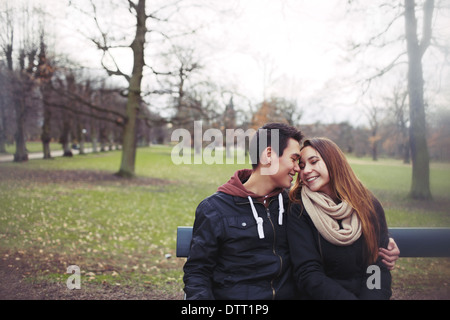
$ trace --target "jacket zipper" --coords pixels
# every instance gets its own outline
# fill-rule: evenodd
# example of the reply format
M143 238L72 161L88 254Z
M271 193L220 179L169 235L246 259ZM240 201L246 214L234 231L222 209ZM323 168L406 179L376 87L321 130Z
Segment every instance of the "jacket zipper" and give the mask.
M280 259L280 268L279 272L277 276L279 276L280 275L283 268L283 262L282 257L277 254L276 251L275 247L276 235L276 231L273 223L271 217L269 208L267 206L266 210L268 219L270 221L273 231L274 235L273 242L273 248L272 246L273 254ZM272 291L273 297L272 295L272 300L275 300L276 293L275 289L273 285L275 278L271 280L271 285Z
M271 202L275 200L273 199L271 199L268 206L266 208L265 206L268 219L270 222L274 233L274 237L272 251L273 249L273 254L279 258L280 262L280 268L279 272L277 276L278 276L281 274L283 265L283 261L282 257L277 254L275 249L275 245L276 233L274 225L272 221L270 212L269 207ZM271 281L272 295L272 300L275 300L276 292L275 288L273 286L273 282L275 279L274 277ZM264 204L260 202L256 202L262 204L264 207ZM245 202L248 203L250 202Z

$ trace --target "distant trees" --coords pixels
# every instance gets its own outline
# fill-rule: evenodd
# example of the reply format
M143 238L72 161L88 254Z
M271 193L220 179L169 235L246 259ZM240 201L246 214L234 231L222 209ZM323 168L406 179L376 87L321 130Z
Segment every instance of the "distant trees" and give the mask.
M0 16L0 24L2 28L1 46L7 62L6 67L3 71L3 77L8 79L4 82L3 103L3 109L12 105L15 116L15 130L14 137L16 148L14 159L15 162L28 161L28 154L26 148L25 126L27 118L31 113L36 112L36 66L35 62L39 48L37 38L37 34L31 31L37 29L39 20L35 18L35 9L25 6L17 10L4 3ZM4 135L6 129L7 123L2 121L2 132L0 135ZM17 66L14 68L14 54L17 58ZM15 37L20 33L20 41L15 41ZM5 116L7 112L4 109L1 114ZM4 137L0 141L4 144ZM18 44L18 49L14 46Z
M171 131L178 127L191 128L194 121L203 120L203 129L213 128L221 130L240 128L257 128L269 121L280 121L299 126L308 136L323 135L335 140L345 152L374 158L389 156L412 162L414 179L410 194L415 198L428 198L427 183L416 183L429 180L427 169L429 160L449 160L448 143L448 130L450 118L446 112L450 98L440 102L442 108L438 110L423 90L424 79L419 63L428 61L423 57L433 42L431 26L436 13L434 0L422 0L423 7L420 14L413 15L419 1L406 0L388 4L380 0L378 10L393 11L392 23L365 43L354 46L355 51L362 52L368 48L383 48L394 43L401 43L403 51L391 56L387 65L373 69L367 68L371 74L358 70L365 78L361 91L371 97L370 104L361 99L359 108L367 106L367 126L359 126L353 123L307 123L303 116L307 108L320 112L315 104L286 97L281 94L269 96L268 85L273 82L270 66L264 65L264 91L259 101L251 101L240 93L210 79L205 67L207 59L203 60L194 41L176 41L193 32L183 24L172 26L172 17L183 10L182 1L148 3L144 0L133 0L124 2L86 0L77 9L78 14L86 15L86 29L79 30L100 53L97 70L81 67L67 57L52 51L52 36L45 31L44 12L37 10L13 10L12 5L3 4L0 13L0 152L6 152L5 144L16 143L15 161L27 160L26 141L41 139L45 158L51 158L50 141L60 141L67 156L71 155L71 147L75 143L83 154L86 140L91 142L94 151L112 149L114 144L122 149L122 158L118 174L127 177L133 176L135 169L136 147L154 141L160 143L169 141ZM390 39L385 34L403 17L401 33ZM29 29L26 38L22 29L16 29L26 20L35 27ZM113 9L122 11L124 19L118 20L107 15ZM401 71L387 81L377 81L396 68ZM323 95L315 98L320 99L327 96L326 88ZM432 114L427 106L432 104L434 108ZM71 2L72 7L83 2Z
M123 123L123 115L114 109L119 103L106 104L107 101L96 101L100 97L111 96L117 91L99 87L91 75L82 74L82 68L76 66L63 57L57 57L53 52L49 52L47 42L49 36L45 31L44 23L45 17L43 12L33 7L17 8L5 5L0 12L0 25L5 29L0 38L0 44L2 51L0 62L0 152L6 152L5 144L14 142L16 149L13 160L19 162L28 160L28 152L26 148L26 141L40 139L43 144L44 159L51 159L51 154L49 144L52 140L61 142L66 156L71 156L72 143L80 144L80 153L83 153L83 142L88 134L95 141L98 131L96 126L105 127L104 122ZM89 119L96 119L100 121L96 124L89 125ZM34 25L24 31L19 27L23 25Z
M279 97L271 97L270 99L266 99L257 106L257 110L253 115L251 122L253 128L256 129L268 122L285 122L294 125L299 124L303 111L298 105L296 101L291 101L285 98Z

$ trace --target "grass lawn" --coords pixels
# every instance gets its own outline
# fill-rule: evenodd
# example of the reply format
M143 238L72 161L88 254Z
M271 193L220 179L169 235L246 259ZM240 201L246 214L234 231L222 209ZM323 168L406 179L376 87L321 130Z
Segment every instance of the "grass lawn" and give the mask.
M90 290L98 294L97 299L105 299L103 291L115 298L182 299L182 267L185 259L175 258L176 227L183 225L192 225L196 206L202 199L211 194L243 165L238 164L190 165L174 165L171 160L171 148L164 145L138 149L136 165L137 180L125 181L113 176L120 166L120 151L45 160L33 160L22 164L0 163L0 255L3 269L20 273L22 282L41 288L52 285L59 288L51 298L96 298L84 291ZM433 164L431 168L431 181L434 200L426 203L406 199L410 183L411 167L394 160L381 160L375 163L365 159L350 158L352 166L359 177L374 193L384 205L389 226L450 226L450 194L450 164ZM394 286L394 299L449 298L450 259L411 259L401 258L393 272ZM79 265L81 272L82 290L68 290L65 285L69 276L66 272L68 265Z
M36 141L30 141L26 143L26 148L29 153L42 152L43 149L42 142ZM60 143L56 142L51 142L49 146L50 146L50 150L53 151L62 150L62 146ZM7 144L6 147L6 152L10 154L15 154L16 150L15 144ZM89 143L85 143L85 148L91 148L93 144Z

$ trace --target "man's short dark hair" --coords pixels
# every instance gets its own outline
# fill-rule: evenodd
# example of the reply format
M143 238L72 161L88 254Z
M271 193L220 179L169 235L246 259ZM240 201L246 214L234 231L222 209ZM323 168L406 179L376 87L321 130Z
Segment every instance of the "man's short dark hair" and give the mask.
M292 138L300 143L304 136L302 132L296 128L285 123L268 123L258 129L253 137L250 142L250 156L253 170L257 168L260 162L260 157L263 151L268 147L272 147L272 145L276 145L276 143L272 143L272 130L278 130L278 138L279 136L278 146L280 151L274 150L280 158L282 156L284 151L288 144L289 139ZM267 140L263 135L267 135Z

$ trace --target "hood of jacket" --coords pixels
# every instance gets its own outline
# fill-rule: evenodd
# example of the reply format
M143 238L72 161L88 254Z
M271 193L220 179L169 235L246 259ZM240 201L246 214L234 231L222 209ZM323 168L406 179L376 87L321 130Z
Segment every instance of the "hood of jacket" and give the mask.
M243 169L237 171L231 178L228 182L218 188L218 191L234 196L236 196L244 198L248 198L252 213L257 224L259 238L262 239L264 238L263 225L263 220L258 214L254 204L253 199L255 199L259 202L263 203L266 207L269 205L269 201L265 201L274 196L278 196L279 210L279 219L278 221L279 225L283 225L283 217L284 209L282 191L284 190L281 188L277 188L273 190L267 195L261 196L254 193L246 189L243 184L248 180L253 171L249 169Z
M278 188L273 190L267 195L258 195L246 189L243 184L247 181L252 174L253 170L249 169L242 169L235 172L228 182L218 188L218 191L234 196L243 197L241 198L246 198L250 197L259 201L263 202L265 198L269 198L274 196L278 196L283 190L282 188Z

